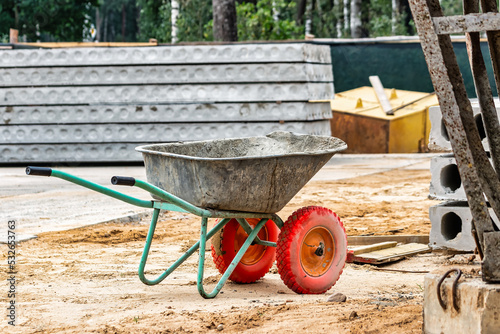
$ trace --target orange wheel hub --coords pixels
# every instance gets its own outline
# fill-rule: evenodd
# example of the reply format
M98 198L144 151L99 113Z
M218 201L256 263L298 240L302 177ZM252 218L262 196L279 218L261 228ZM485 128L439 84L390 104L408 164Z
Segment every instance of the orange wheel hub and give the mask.
M240 262L246 265L253 265L257 263L261 260L265 253L267 246L259 245L255 244L250 246L243 256ZM248 235L240 225L236 232L234 243L234 247L236 254L247 239ZM265 225L258 233L258 237L262 240L268 240L268 233ZM247 221L253 228L259 221L259 219L247 219Z
M335 255L334 238L330 231L324 227L320 226L317 226L308 231L302 242L300 252L300 261L304 271L311 276L316 277L321 276L326 273L332 264L332 261Z

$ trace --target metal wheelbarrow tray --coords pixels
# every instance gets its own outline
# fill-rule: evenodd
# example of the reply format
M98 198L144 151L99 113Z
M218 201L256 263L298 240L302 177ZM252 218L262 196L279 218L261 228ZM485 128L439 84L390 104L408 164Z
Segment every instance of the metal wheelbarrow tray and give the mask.
M256 137L183 143L172 143L142 146L135 149L143 154L148 182L199 207L221 210L274 213L282 209L336 152L346 149L346 144L338 138L322 136L300 135L287 132L274 132L264 137Z
M335 153L348 148L344 142L336 138L323 136L301 135L285 132L273 132L267 136L182 143L173 143L141 146L136 149L143 153L148 182L121 176L112 176L111 184L141 187L152 195L155 200L142 200L58 170L42 167L26 167L26 174L58 177L134 205L154 209L138 272L140 280L147 285L153 285L161 282L190 256L199 250L197 286L201 297L212 298L219 293L227 279L240 283L255 282L267 273L276 259L279 274L288 287L298 293L323 293L333 286L342 272L347 255L347 240L344 227L337 215L329 209L313 206L297 210L284 222L277 214ZM201 217L200 240L157 278L148 280L145 275L145 268L157 222L161 210L187 212ZM222 276L212 292L207 293L203 287L206 241L212 239L212 258ZM208 232L208 218L217 218L212 229Z

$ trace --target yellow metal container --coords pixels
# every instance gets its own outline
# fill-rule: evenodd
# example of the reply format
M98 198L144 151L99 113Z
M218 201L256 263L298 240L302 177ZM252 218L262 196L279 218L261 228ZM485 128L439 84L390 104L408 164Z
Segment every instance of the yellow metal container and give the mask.
M385 90L395 115L386 115L379 103L373 87L363 87L336 94L335 99L331 101L333 117L331 121L331 127L332 135L345 141L348 146L347 153L408 153L425 152L427 149L430 127L428 112L429 107L439 104L435 94L389 89Z

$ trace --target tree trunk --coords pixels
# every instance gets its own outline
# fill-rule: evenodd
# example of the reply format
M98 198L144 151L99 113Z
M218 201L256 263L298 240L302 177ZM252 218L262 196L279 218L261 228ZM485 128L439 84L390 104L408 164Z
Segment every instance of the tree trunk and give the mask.
M362 0L352 0L351 3L351 24L350 22L351 30L351 37L354 38L361 38L362 36L362 31L361 12L361 8Z
M312 0L307 3L306 9L305 32L306 37L308 36L312 36L312 19L313 1L315 0Z
M404 24L406 29L406 33L411 36L415 34L414 28L412 23L413 23L411 10L409 6L408 0L400 0L400 7L399 11L400 13L404 13Z
M179 4L177 0L172 0L171 3L171 43L174 44L178 42L178 33L177 20L179 12Z
M391 31L393 36L396 35L397 25L400 16L399 11L400 5L398 0L392 0L392 8L391 27Z
M14 13L15 21L14 28L18 30L19 30L19 11L17 2L16 0L14 7Z
M279 17L280 13L278 11L276 7L276 4L274 0L273 0L272 5L273 20L276 22L280 21L279 20Z
M299 25L303 23L303 18L305 14L306 10L307 0L300 0L300 1L297 8L297 22Z
M125 42L126 23L126 11L125 4L122 4L122 27L121 31L122 35L122 42Z
M219 41L238 41L237 26L237 22L235 0L213 0L213 30L214 40Z
M104 27L103 40L101 41L106 42L108 41L108 13L105 14L104 23Z
M100 14L99 8L97 8L95 9L96 15L96 30L95 41L101 41L101 30L102 18Z
M341 14L341 4L340 0L334 0L333 5L333 10L336 15L335 14L336 22L336 37L338 38L342 37L342 31Z
M344 27L344 33L347 34L349 33L350 25L349 9L350 5L349 0L343 0L343 5Z

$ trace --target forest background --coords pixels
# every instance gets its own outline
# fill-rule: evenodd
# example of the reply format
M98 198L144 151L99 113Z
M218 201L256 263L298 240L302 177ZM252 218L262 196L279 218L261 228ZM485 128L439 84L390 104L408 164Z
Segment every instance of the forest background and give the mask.
M318 38L356 38L398 35L416 35L407 0L207 0L0 0L0 42L8 42L10 27L19 30L20 40L26 42L62 42L73 41L126 42L146 42L153 38L160 43L207 41L214 41L214 18L217 10L229 4L235 8L235 40L279 40L302 39L306 36ZM450 0L442 0L441 3L446 15L460 14L462 10L461 2Z

